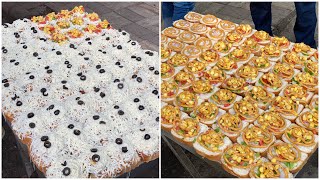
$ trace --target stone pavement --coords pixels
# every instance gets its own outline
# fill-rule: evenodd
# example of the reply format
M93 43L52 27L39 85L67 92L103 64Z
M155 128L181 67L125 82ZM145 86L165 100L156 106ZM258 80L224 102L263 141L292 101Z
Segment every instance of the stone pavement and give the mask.
M220 18L228 20L237 23L245 23L249 24L254 27L251 17L250 10L248 2L200 2L195 4L195 11L204 14L212 14ZM294 24L296 16L294 3L278 2L274 2L272 5L272 23L273 33L278 36L283 36L287 37L290 41L294 42L295 40L293 29ZM191 177L166 144L162 140L161 147L162 152L161 155L161 177L179 177L184 178ZM202 177L232 177L231 175L222 170L221 166L214 167L208 166L208 164L201 159L194 155L186 151L186 153L189 158L199 172ZM315 178L318 177L318 151L316 151L305 166L296 177L312 178L311 177ZM316 30L315 40L318 44L318 30Z
M44 15L53 11L57 12L63 9L70 9L78 5L83 5L88 12L95 12L100 15L101 19L105 18L111 23L114 28L125 30L131 34L131 39L136 40L140 43L143 48L158 51L159 43L159 7L158 3L146 2L148 3L135 3L127 2L123 3L103 2L97 2L93 3L85 2L78 3L74 2L67 3L37 2L27 3L29 2L19 3L7 2L2 4L2 23L11 23L15 20L21 18L30 18L35 15ZM2 141L2 177L20 177L28 178L27 173L20 154L17 142L11 130L2 118L2 125L5 129L5 135ZM136 169L136 170L132 172L130 177L158 177L159 161L157 160L150 163L148 167ZM37 174L33 173L33 177L37 177Z
M57 12L63 9L71 9L75 6L79 5L83 5L87 12L95 12L99 14L101 19L105 18L110 22L113 27L117 29L121 29L125 30L131 34L131 38L138 41L142 46L144 48L158 51L159 43L159 4L156 2L136 2L138 3L130 2L119 3L115 2L67 2L69 3L63 2L64 3L56 2L26 2L22 3L6 2L2 2L2 22L11 22L17 19L22 18L30 18L35 15L44 15L53 11Z

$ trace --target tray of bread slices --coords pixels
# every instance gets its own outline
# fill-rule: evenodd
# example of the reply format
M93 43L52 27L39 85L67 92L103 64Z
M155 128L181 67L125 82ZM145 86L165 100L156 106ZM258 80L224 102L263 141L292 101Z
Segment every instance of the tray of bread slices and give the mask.
M189 12L184 18L173 23L173 27L169 27L163 30L161 36L161 128L169 133L175 139L193 148L200 155L210 160L219 162L226 171L238 177L267 178L284 177L291 177L303 167L309 157L318 148L318 52L303 43L293 43L284 37L270 37L267 32L254 30L249 24L238 24L218 18L213 15L204 15L194 12Z
M97 177L116 177L135 168L141 164L159 158L159 97L158 93L159 79L159 60L158 52L142 49L138 42L131 39L127 31L114 29L107 20L101 20L98 14L86 12L83 6L78 6L73 9L50 13L44 16L36 16L29 19L19 19L10 24L2 24L2 113L10 124L14 132L23 143L27 145L30 158L40 171L44 173L46 177L70 177L74 178Z

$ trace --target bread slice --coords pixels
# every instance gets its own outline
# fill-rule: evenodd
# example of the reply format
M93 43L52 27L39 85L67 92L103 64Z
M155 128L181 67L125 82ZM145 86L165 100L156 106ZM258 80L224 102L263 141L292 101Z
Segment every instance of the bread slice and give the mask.
M300 151L305 153L309 155L313 154L318 147L318 135L314 135L314 139L315 143L313 145L309 146L297 145L293 143L290 142L288 138L287 138L285 134L282 135L282 140L287 143L291 144L296 145L296 146ZM289 128L292 126L296 126L298 125L292 124Z
M280 163L276 163L274 164L272 163L271 165L273 166L279 165L279 170L278 168L279 173L279 177L274 177L277 178L293 178L293 176L289 171L287 167ZM269 166L270 164L269 165L270 162L265 158L262 158L267 160L263 162L262 162L252 166L252 167L249 174L250 178L256 178L257 171L258 172L260 172L258 168L261 163L268 163ZM263 178L259 175L260 177L258 178Z
M221 147L220 145L217 152L210 151L201 145L197 140L193 143L193 147L199 155L208 159L212 161L214 161L219 162L221 158L223 151L227 148L232 145L232 143L230 139L227 136L223 138L224 143Z
M242 168L232 167L228 165L225 161L223 157L221 157L221 164L224 170L230 174L231 174L237 177L242 178L248 178L249 176L249 174L251 166L249 166L246 168Z
M295 120L298 116L290 115L286 115L281 113L281 114L284 118L290 120L293 124ZM299 115L303 109L305 107L303 105L299 104L298 107L297 114Z
M216 123L212 125L213 130L214 129L218 129L217 128L224 134L229 137L230 140L234 143L238 142L237 141L237 139L241 133L241 131L249 125L249 123L244 121L242 121L242 127L239 132L232 133L228 132L225 132L223 129L219 128L219 127Z
M307 162L308 156L306 153L302 152L298 149L296 150L299 151L301 155L300 158L300 160L293 165L295 166L291 169L289 169L290 172L294 174L295 173L299 172L305 164ZM271 152L268 151L267 156L270 161L274 159L274 158L271 153ZM284 143L286 143L280 140L276 140L274 144L275 145ZM279 161L276 161L284 165L285 166L287 165L283 162Z
M306 112L311 111L309 108L305 108L305 110L304 108L300 114L300 116L296 118L295 123L296 121L296 124L309 130L313 131L314 134L318 134L318 128L316 128L310 129L310 128L305 126L302 122L301 119L301 115Z
M272 140L268 145L267 143L266 147L250 147L250 145L248 145L253 151L261 154L261 156L265 156L267 153L268 148L273 144L276 139L274 135L272 135ZM242 137L243 133L243 131L237 139L237 143L240 144L245 144L245 143ZM247 127L250 128L254 126L255 125L251 124Z

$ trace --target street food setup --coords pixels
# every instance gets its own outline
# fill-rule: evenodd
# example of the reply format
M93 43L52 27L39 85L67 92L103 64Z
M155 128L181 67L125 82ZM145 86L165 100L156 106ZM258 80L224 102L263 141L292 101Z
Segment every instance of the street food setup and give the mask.
M163 30L161 36L161 102L161 120L162 136L179 159L189 165L184 165L194 176L198 175L193 166L185 157L178 157L184 153L169 143L168 138L195 154L202 157L208 162L218 162L229 173L237 177L266 178L287 178L295 176L303 167L311 156L318 148L318 52L303 43L291 43L284 37L270 37L267 32L254 30L249 24L238 24L218 18L213 15L204 15L194 12L190 12L182 19L174 22L173 27L169 27Z
M25 146L25 150L35 166L46 177L65 177L80 178L95 177L99 178L110 177L117 177L129 172L144 163L157 159L159 155L159 111L158 86L159 82L158 53L142 49L139 43L130 39L130 34L126 31L113 29L107 20L101 20L98 14L85 12L84 6L78 6L71 10L62 10L57 13L53 12L43 16L35 16L30 19L20 19L2 26L2 111L5 118L18 138Z

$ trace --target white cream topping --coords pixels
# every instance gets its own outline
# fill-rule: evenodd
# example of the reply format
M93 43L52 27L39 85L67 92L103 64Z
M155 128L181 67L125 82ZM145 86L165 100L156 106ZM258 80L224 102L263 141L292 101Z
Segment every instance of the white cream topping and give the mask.
M139 152L151 157L159 152L159 129L158 122L159 112L158 84L159 86L158 52L143 50L138 42L131 40L128 32L111 29L105 29L99 34L90 34L84 31L84 37L76 39L69 38L69 42L60 45L51 41L45 33L38 28L38 24L34 23L27 19L15 21L2 27L3 47L8 51L2 55L2 78L8 80L9 87L2 87L2 93L3 113L10 112L14 114L13 129L20 138L30 137L32 141L31 146L31 156L35 157L36 162L48 167L46 175L50 177L67 177L80 178L87 177L91 174L101 177L115 177L124 169L130 169L132 164L140 163ZM51 145L48 149L41 140L42 136L48 136ZM70 24L70 28L82 29L88 23L93 23L84 17L85 25L79 26ZM100 156L99 162L93 162L92 157L95 153ZM62 172L65 167L70 168L71 172L66 176ZM117 138L121 138L124 143L120 144L115 143ZM135 74L143 81L139 83L137 78L131 78ZM91 148L98 148L97 153L90 152ZM33 117L28 118L28 113L34 113ZM60 165L64 161L68 162L66 166ZM99 119L93 120L95 115L99 115ZM139 102L135 103L134 98L139 98ZM16 105L18 101L22 102L21 106ZM80 131L79 135L74 134L76 130ZM14 33L18 33L20 37L15 37ZM76 48L69 48L71 43ZM30 28L34 26L36 33ZM39 39L46 37L46 41ZM44 87L46 92L41 92ZM122 148L127 148L126 153ZM55 20L49 23L55 24ZM107 36L111 40L106 40ZM144 109L139 109L140 105Z

